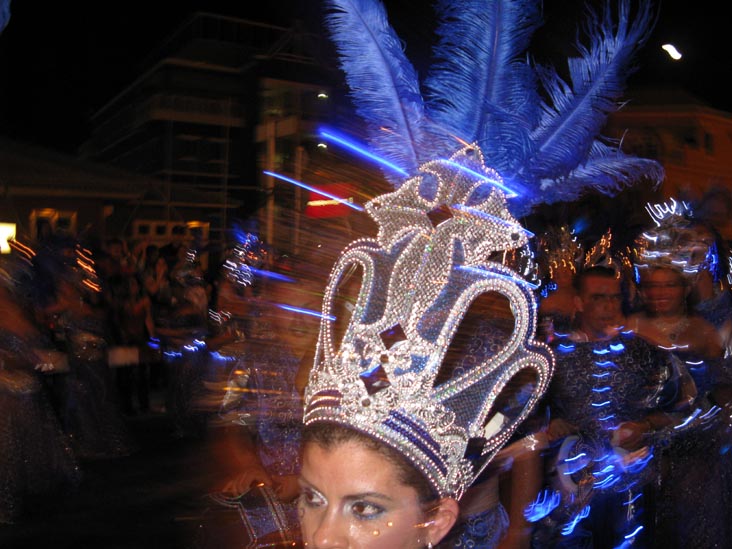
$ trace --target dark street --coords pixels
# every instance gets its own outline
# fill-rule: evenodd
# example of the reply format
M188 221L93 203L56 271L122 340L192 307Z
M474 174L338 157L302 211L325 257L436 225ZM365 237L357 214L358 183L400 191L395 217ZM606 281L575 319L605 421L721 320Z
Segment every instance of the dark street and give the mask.
M141 549L148 548L188 548L194 538L202 497L217 480L209 440L175 438L168 415L157 413L129 418L128 422L139 448L129 457L82 462L83 480L76 491L36 502L30 512L14 525L0 525L0 548L5 549L35 549L40 547L69 548Z

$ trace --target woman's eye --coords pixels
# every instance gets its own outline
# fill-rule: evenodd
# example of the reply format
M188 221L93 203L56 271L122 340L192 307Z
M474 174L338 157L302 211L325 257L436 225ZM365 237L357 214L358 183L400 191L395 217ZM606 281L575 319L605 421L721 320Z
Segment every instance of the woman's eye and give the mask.
M325 499L321 495L314 491L309 489L303 489L300 496L300 499L303 504L309 507L317 507L321 506L325 504Z
M385 510L380 506L368 502L358 501L352 504L351 508L354 515L358 518L367 520L375 518L381 515Z

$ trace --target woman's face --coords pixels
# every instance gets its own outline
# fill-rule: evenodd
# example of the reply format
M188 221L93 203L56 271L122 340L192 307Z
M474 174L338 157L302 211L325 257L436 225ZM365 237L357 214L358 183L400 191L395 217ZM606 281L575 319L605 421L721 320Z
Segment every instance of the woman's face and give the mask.
M309 548L381 549L385 548L402 549L421 548L427 546L427 524L416 490L400 481L394 464L381 455L356 441L348 441L327 449L315 443L305 444L300 482L302 491L299 504L303 538Z
M643 297L649 312L659 315L670 315L683 313L687 290L681 275L675 271L670 269L653 269L643 275L641 288Z

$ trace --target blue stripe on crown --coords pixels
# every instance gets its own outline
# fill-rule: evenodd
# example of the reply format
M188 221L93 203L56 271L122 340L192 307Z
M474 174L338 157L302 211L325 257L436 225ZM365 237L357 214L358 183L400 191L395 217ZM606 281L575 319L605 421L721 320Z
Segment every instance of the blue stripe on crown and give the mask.
M447 474L447 466L437 453L439 446L429 434L420 426L412 421L409 417L402 414L398 411L393 410L389 412L389 416L382 424L389 428L407 438L407 440L419 448L435 465L443 476Z

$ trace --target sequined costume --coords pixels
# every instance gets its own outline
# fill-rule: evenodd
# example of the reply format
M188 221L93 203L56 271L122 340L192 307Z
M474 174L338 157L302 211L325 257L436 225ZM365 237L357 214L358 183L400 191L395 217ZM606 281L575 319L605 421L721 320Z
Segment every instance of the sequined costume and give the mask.
M654 441L649 439L649 455L633 460L630 464L623 462L627 452L613 444L615 432L621 422L642 421L652 412L661 409L672 409L676 399L675 374L678 368L672 356L630 333L621 333L612 339L593 342L578 342L566 336L555 341L557 367L548 393L548 403L552 419L559 418L577 427L576 436L569 435L555 447L549 458L548 488L563 498L555 509L539 523L535 543L536 547L617 547L626 535L635 538L636 546L643 546L642 541L632 533L648 535L654 521L640 521L642 499L635 499L658 475L658 463L653 457Z
M497 546L507 530L509 522L508 514L502 505L499 504L490 511L468 516L461 519L457 526L437 547L441 549L463 548L468 549L491 549Z
M64 433L45 392L38 374L33 369L31 346L25 341L3 330L0 333L0 457L0 523L11 523L22 516L29 497L38 496L58 497L63 490L75 487L80 479L80 472L68 438Z
M65 393L61 411L64 428L71 438L76 454L83 459L115 458L128 455L136 449L120 408L106 354L107 343L105 325L101 315L92 313L87 315L66 313L61 315L61 321L65 329L66 349L69 355L70 371L66 376L64 387Z
M719 384L731 384L730 375L722 366L723 359L705 360L685 353L677 353L687 366L698 388L698 395L692 407L696 418L711 418L693 423L683 432L676 434L661 455L663 469L658 492L657 524L654 547L666 549L684 549L690 547L697 549L729 548L732 541L732 527L729 523L729 510L732 506L732 456L729 452L732 438L728 411L721 410L715 405L712 390Z

